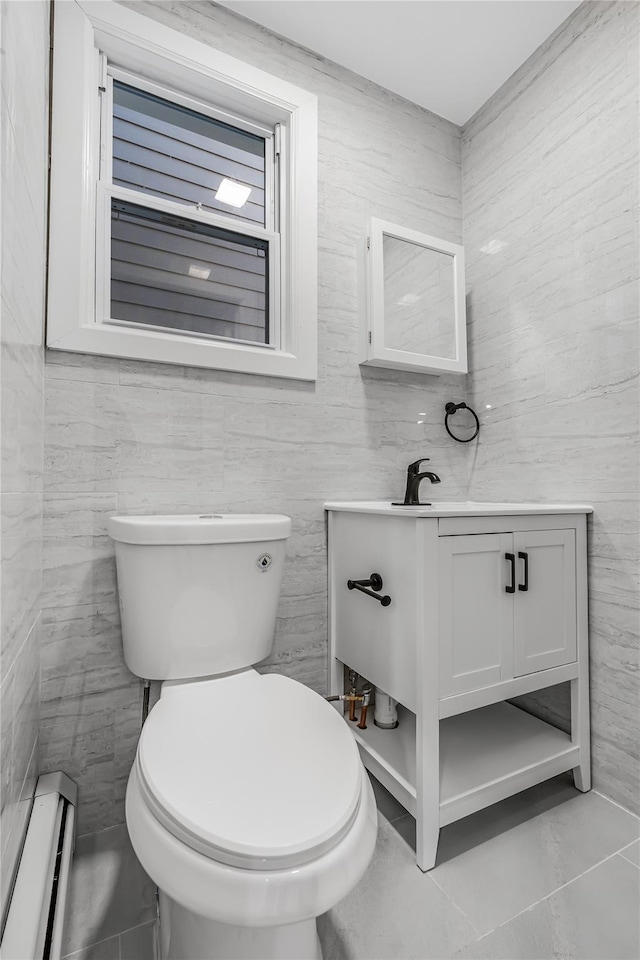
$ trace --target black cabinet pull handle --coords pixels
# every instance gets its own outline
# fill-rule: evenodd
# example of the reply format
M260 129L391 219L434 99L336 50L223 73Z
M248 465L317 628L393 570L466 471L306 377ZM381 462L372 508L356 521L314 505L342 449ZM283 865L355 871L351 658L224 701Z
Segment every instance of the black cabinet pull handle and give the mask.
M372 597L380 602L382 606L387 606L391 604L391 599L389 595L381 596L374 592L382 589L383 585L382 577L377 573L372 573L368 579L358 580L347 580L347 586L349 590L355 589L367 595ZM371 586L374 590L366 589Z
M505 587L506 592L511 594L515 593L515 555L512 553L505 553L506 560L510 562L511 566L511 580L510 584Z
M529 570L529 560L527 552L518 552L518 558L524 561L524 582L518 586L519 591L528 592Z

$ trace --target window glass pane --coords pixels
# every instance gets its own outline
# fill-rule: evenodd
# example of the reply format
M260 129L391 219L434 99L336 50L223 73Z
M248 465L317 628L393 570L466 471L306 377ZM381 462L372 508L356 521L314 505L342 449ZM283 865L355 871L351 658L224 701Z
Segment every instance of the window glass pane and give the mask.
M111 218L111 319L263 344L269 343L268 302L268 245L265 241L113 199Z
M113 184L149 193L155 196L217 212L248 222L265 225L265 143L264 139L114 80L113 90ZM224 202L216 196L224 179L245 188L240 197L230 202Z

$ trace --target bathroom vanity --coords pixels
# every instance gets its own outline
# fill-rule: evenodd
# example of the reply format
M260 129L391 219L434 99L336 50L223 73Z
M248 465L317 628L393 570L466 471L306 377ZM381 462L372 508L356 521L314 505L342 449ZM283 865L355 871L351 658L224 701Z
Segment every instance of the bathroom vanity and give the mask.
M329 525L329 693L343 693L347 667L398 701L398 727L392 730L375 727L371 713L365 730L351 724L364 764L417 820L417 865L424 871L434 866L440 827L570 769L578 790L590 789L590 761L586 553L586 505L446 503L420 507L396 507L387 502L325 503ZM571 735L508 703L511 698L566 681L571 681ZM347 581L368 579L374 572L383 580L379 591L347 588Z

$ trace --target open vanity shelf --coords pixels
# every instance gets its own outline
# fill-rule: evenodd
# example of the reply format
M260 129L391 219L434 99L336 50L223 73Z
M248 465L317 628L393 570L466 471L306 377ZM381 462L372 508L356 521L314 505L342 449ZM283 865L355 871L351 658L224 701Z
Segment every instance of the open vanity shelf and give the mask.
M570 736L510 704L503 702L443 720L439 726L440 827L449 823L579 764L579 748L571 743ZM366 758L367 767L411 814L417 815L416 766L416 716L400 706L399 726L394 730L379 729L370 721L365 731L353 726L354 737Z
M377 728L370 710L366 730L351 725L364 764L416 819L418 865L425 871L435 865L439 828L566 770L573 770L576 786L583 791L590 788L586 575L586 506L448 504L425 509L393 508L387 504L330 504L325 505L329 515L330 635L330 693L343 693L346 666L398 701L398 728ZM506 702L510 698L565 681L571 681L572 730L570 735ZM380 574L391 603L385 607L373 597L347 589L347 580L368 577L373 570Z
M366 766L373 774L396 798L411 814L416 815L416 721L415 714L398 704L399 726L394 730L381 729L375 726L371 715L366 729L360 731L355 724L350 724L361 753L367 757Z

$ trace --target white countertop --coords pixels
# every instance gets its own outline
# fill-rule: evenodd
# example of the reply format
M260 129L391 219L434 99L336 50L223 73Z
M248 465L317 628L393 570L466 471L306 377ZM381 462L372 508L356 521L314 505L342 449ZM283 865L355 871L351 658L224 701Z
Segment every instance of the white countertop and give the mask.
M502 516L566 514L593 513L593 506L584 504L550 503L493 503L468 501L454 502L434 502L430 505L412 506L393 506L390 501L348 501L346 502L327 502L323 505L327 511L357 512L383 515L421 517L492 516Z

